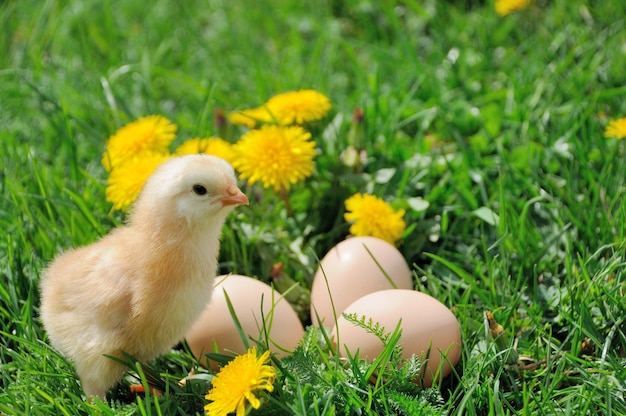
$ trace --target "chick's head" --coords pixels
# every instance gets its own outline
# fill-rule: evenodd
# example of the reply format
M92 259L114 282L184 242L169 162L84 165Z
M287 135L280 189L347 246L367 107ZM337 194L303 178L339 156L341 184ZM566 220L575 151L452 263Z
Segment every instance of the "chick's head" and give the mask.
M175 220L184 220L191 225L198 223L206 223L212 219L220 221L237 205L248 204L248 199L237 186L234 170L229 163L217 157L209 155L188 155L173 158L160 165L146 183L133 210L133 218L141 217L144 212L152 216L165 216Z

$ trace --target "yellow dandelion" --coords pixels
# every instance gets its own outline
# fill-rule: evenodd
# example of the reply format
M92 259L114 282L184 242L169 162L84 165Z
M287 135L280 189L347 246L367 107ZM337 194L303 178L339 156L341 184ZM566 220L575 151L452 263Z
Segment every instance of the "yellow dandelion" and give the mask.
M357 236L373 236L394 244L400 239L406 228L403 218L405 210L401 209L396 211L385 201L373 195L363 194L358 193L345 200L345 206L347 211L344 215L345 220L349 222L353 222L350 228L350 234Z
M177 148L174 153L176 155L201 154L210 154L221 158L229 162L232 162L233 155L232 144L218 137L213 137L209 138L193 138L186 141Z
M115 166L111 172L107 181L106 196L106 200L113 203L113 208L117 210L125 210L135 201L149 176L154 172L157 167L169 157L169 154L153 152L144 152Z
M258 124L270 123L274 122L274 119L265 106L249 109L234 112L229 114L228 118L232 124L241 125L250 128L254 128Z
M124 126L116 131L108 140L106 150L102 158L102 162L106 170L109 171L114 167L122 163L127 159L146 151L167 153L169 146L175 137L177 126L167 119L159 115L153 115L141 118Z
M273 391L273 383L276 376L276 371L272 366L266 365L270 358L269 350L257 357L256 347L252 347L246 354L238 356L226 365L213 379L212 388L205 397L210 403L205 406L206 416L225 416L236 411L236 416L243 416L246 412L246 401L255 409L259 409L261 402L254 394L255 391L262 390Z
M612 138L621 139L626 138L626 117L615 120L611 120L605 129L604 136L608 138Z
M233 167L239 171L241 179L247 180L250 185L260 180L265 188L271 187L278 192L289 189L291 185L311 175L314 170L315 143L309 140L312 135L298 126L290 126L264 125L260 129L247 131L233 147L234 157L232 163Z
M330 101L326 96L319 92L314 90L299 90L276 95L268 100L265 106L270 114L276 119L279 124L286 125L296 124L301 125L305 123L322 119L329 111L331 107Z
M531 0L496 0L495 5L495 10L497 14L501 16L505 16L516 11L521 10L525 8L530 4Z

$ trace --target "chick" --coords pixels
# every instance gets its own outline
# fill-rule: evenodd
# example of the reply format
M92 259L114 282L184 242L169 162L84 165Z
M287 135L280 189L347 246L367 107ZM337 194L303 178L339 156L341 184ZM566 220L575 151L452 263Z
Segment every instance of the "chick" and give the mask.
M43 273L41 285L41 318L52 345L73 362L87 397L97 396L104 399L107 391L123 377L126 368L104 354L122 358L122 350L145 362L167 351L182 338L210 300L216 272L220 233L228 213L236 206L248 203L248 198L238 189L233 168L221 159L206 155L192 155L174 158L162 164L147 181L131 212L128 222L93 244L67 252L57 257Z

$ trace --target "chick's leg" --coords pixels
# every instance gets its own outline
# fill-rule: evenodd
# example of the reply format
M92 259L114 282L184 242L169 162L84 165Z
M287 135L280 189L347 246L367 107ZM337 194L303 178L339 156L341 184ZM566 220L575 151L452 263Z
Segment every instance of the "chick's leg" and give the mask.
M96 396L105 401L106 394L123 376L127 368L106 356L91 358L90 360L76 363L76 370L82 384L85 395L89 398Z

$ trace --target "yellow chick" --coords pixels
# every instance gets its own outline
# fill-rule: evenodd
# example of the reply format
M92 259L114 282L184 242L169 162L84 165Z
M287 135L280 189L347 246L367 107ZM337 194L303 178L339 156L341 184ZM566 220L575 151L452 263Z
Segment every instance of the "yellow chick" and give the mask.
M207 155L190 155L171 159L163 163L147 181L131 212L128 222L93 244L59 255L43 273L41 284L41 318L52 345L74 363L86 396L104 398L108 390L122 378L126 368L104 354L122 358L121 351L131 354L144 363L167 351L183 337L210 300L216 272L221 230L228 213L237 205L248 204L248 198L238 189L233 168L222 159Z

